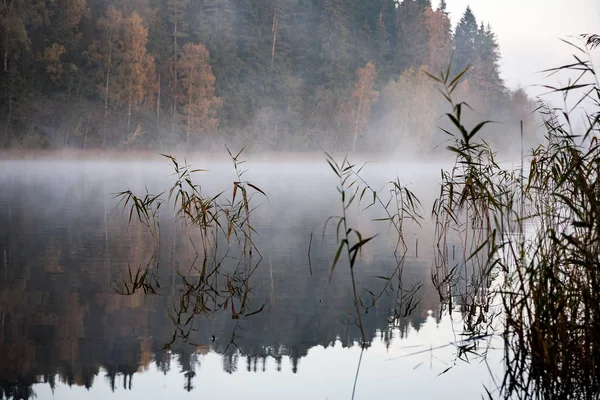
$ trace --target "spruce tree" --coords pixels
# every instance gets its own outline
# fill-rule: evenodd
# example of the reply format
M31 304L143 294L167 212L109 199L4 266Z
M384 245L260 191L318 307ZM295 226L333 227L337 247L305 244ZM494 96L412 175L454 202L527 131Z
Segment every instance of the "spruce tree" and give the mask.
M500 76L499 68L500 56L499 47L490 25L484 26L482 22L477 32L476 49L476 58L473 67L472 75L478 88L487 101L494 103L504 100L505 88L504 84Z
M454 63L455 71L461 71L468 66L473 64L476 60L476 56L477 52L476 48L476 44L478 36L478 28L476 19L470 7L467 7L456 28L455 35L455 52Z

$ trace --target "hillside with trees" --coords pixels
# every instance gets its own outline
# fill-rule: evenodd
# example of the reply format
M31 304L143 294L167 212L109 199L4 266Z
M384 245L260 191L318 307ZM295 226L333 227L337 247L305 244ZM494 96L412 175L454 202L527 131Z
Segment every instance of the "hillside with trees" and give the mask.
M224 143L270 150L376 151L404 146L406 141L424 152L440 143L437 118L447 107L425 70L436 75L448 65L453 54L455 73L471 65L458 94L477 105L477 118L515 123L527 118L532 104L522 90L512 91L506 88L499 74L500 50L491 26L483 24L468 7L454 30L451 25L445 1L434 7L429 0L174 0L4 0L0 6L0 146L35 148L89 148L167 149L184 147L202 151ZM501 142L509 127L501 126L490 133L492 141Z

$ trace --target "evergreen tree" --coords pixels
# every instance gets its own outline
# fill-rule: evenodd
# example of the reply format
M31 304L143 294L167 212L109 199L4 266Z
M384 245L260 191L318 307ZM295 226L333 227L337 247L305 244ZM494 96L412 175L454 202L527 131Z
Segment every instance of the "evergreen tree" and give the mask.
M477 52L476 48L478 33L477 21L470 7L467 7L456 28L455 35L455 61L454 63L455 71L461 71L468 66L473 64L476 60Z
M428 48L428 34L425 17L425 10L430 8L429 2L420 0L403 0L398 7L398 37L396 58L397 57L398 74L408 68L413 67L417 68L423 65L427 62Z
M490 25L484 26L482 22L477 32L476 49L476 58L473 66L472 79L478 89L484 96L486 100L496 102L500 100L504 100L505 90L504 84L500 76L499 68L500 56L499 47Z

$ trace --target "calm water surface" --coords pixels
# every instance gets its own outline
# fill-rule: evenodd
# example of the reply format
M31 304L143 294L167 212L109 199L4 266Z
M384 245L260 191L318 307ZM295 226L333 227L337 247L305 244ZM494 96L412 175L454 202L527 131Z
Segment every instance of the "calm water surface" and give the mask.
M230 307L196 315L182 329L182 301L195 301L184 282L193 282L201 265L181 224L173 221L171 207L161 211L160 243L154 259L155 242L144 227L123 215L113 194L129 188L139 193L164 191L174 181L169 160L140 161L136 160L91 161L50 159L0 162L0 389L7 398L70 399L141 398L244 398L351 399L356 377L355 398L416 398L475 399L495 384L490 369L498 375L502 350L491 350L488 364L475 359L470 365L456 358L457 348L449 343L460 340L460 317L445 314L431 282L431 225L426 221L421 229L407 224L405 235L408 248L403 271L403 288L420 287L410 314L404 318L390 319L399 304L396 290L381 298L362 315L368 347L361 353L360 333L354 321L352 293L347 263L340 262L329 282L330 269L337 246L333 224L322 234L327 217L341 214L335 177L324 160L255 162L249 157L244 178L259 186L269 197L252 197L255 252L251 261L253 272L249 281L248 308L259 313L235 319ZM376 277L393 273L396 263L393 256L396 237L385 223L373 223L371 219L383 216L375 207L359 213L355 211L349 222L365 235L379 234L361 253L356 271L358 289L367 306L368 292L379 293L385 281ZM367 166L363 176L377 189L397 175L423 200L423 215L428 219L441 165L374 163ZM237 179L230 161L198 158L191 165L210 170L197 175L203 193L231 196L232 182ZM154 293L124 290L138 269L152 264ZM233 248L222 241L212 255L233 271L242 261Z

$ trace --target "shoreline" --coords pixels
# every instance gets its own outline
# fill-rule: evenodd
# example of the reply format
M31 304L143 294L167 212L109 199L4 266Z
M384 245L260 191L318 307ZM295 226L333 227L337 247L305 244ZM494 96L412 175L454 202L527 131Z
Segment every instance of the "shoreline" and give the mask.
M173 156L182 163L184 159L191 163L204 162L228 162L232 160L225 146L221 152L217 151L203 152L199 151L191 152L179 151L166 152L142 150L90 149L85 150L64 148L60 149L0 149L0 161L75 161L158 162L167 160L162 154ZM353 164L372 163L407 163L420 164L434 162L446 162L452 157L449 152L433 153L392 154L388 153L357 153L353 154L338 152L330 154L336 159L342 160L346 155ZM240 159L249 163L280 163L285 164L292 163L325 162L326 156L325 151L295 152L266 152L246 150L241 154Z

